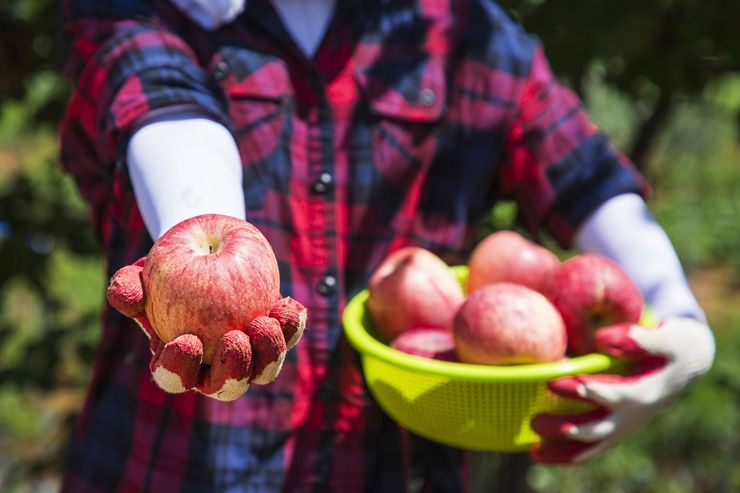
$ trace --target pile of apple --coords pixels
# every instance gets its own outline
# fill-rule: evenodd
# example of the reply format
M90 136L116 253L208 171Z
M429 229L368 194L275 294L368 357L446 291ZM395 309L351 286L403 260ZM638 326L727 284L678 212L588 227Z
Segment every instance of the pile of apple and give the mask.
M557 361L571 355L581 355L594 351L593 334L597 328L621 322L638 323L645 304L639 289L628 275L615 263L604 256L582 253L561 261L553 252L513 231L501 231L490 234L475 247L467 261L468 275L464 287L450 268L440 257L425 249L413 246L403 248L389 255L371 277L368 289L367 309L377 336L396 349L418 356L465 363L499 365L536 363Z

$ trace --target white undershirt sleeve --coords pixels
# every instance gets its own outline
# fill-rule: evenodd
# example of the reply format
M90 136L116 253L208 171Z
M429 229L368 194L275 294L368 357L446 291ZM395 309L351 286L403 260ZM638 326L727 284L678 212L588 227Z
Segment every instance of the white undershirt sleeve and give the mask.
M689 286L682 266L673 246L664 229L659 225L650 212L644 200L638 194L622 194L609 200L598 208L581 226L575 237L575 245L580 251L598 253L613 259L633 278L643 293L646 301L659 320L663 320L672 316L688 316L706 322L705 315Z
M148 231L155 240L171 227L184 219L206 213L217 213L245 219L245 207L242 183L242 170L239 152L233 136L223 125L203 117L183 115L179 116L169 116L147 124L135 132L130 141L127 151L127 163L137 203Z

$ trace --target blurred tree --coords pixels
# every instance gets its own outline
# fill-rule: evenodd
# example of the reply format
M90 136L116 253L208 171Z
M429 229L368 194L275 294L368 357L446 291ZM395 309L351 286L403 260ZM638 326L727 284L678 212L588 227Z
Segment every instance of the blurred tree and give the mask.
M0 384L0 491L40 491L44 483L57 474L72 419L79 407L99 329L98 318L103 297L104 273L99 247L91 231L88 208L79 197L70 178L58 166L56 128L66 102L68 87L59 74L56 9L54 0L12 0L0 3L0 220Z
M33 79L40 73L57 73L59 66L59 44L57 2L53 0L6 0L0 4L0 68L0 105L9 100L22 100L26 98ZM65 103L65 97L49 99L36 109L36 113L30 116L34 121L57 122Z
M61 50L56 0L5 0L0 3L0 291L0 491L34 491L40 488L17 487L57 471L66 436L86 383L88 367L96 339L105 283L101 255L89 225L88 210L57 163L56 127L66 103L68 87L59 74ZM702 263L730 262L740 246L736 220L740 212L737 191L738 173L731 171L740 157L739 147L726 146L729 130L718 137L705 114L687 113L685 103L698 100L708 87L717 86L715 106L740 116L740 84L715 84L728 74L740 74L740 35L735 25L740 17L740 3L736 0L560 0L501 0L501 4L542 40L554 71L590 104L596 96L626 133L620 143L640 167L675 163L663 189L669 191L657 205L686 257ZM656 432L596 464L567 472L537 469L534 479L538 491L560 491L565 479L586 486L571 491L607 491L604 486L629 476L645 482L619 491L643 491L672 477L697 477L711 486L689 483L691 491L739 491L740 475L736 470L739 441L725 430L737 428L738 350L724 349L719 373L700 387L698 392ZM508 203L493 213L491 221L504 227L515 211ZM712 413L704 410L712 395L735 395ZM726 151L707 166L707 156L716 154L697 149L697 141ZM692 452L702 456L691 465L682 454ZM739 348L737 335L722 347ZM606 85L619 95L602 98ZM690 491L671 484L661 491ZM684 120L676 125L674 108ZM727 323L740 328L740 319ZM667 133L668 138L654 139L660 133Z
M698 97L707 86L723 74L740 71L740 41L736 22L740 17L740 3L736 0L629 0L615 1L573 0L568 1L542 0L501 0L502 4L530 31L542 39L553 69L584 98L584 86L590 76L596 75L628 96L641 111L641 118L627 151L638 167L645 169L647 154L656 135L662 130L677 102Z

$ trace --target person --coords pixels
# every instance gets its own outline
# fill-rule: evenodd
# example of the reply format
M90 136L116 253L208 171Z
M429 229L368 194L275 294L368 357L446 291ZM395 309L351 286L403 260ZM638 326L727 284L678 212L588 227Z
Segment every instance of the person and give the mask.
M499 5L487 0L439 2L328 0L197 0L93 2L62 0L66 49L64 70L74 87L60 131L61 161L91 206L93 224L105 251L108 275L146 255L155 240L177 222L202 213L220 213L248 220L267 236L280 265L282 295L296 298L308 308L308 324L299 345L287 352L280 376L267 385L256 385L227 403L195 392L166 393L155 384L148 366L151 355L147 339L134 323L106 305L90 388L71 440L62 489L71 492L115 491L458 492L468 488L464 453L406 433L377 407L364 385L357 357L342 336L341 312L348 299L365 286L370 274L388 253L409 243L428 248L452 264L465 262L481 220L498 200L516 201L519 224L535 235L549 235L561 245L608 255L633 276L662 324L653 330L635 326L610 336L607 350L642 362L630 377L576 376L551 382L553 391L598 403L598 410L579 416L538 416L531 424L544 439L531 458L545 464L573 464L599 455L641 429L712 365L715 344L704 313L691 291L670 240L646 207L649 185L588 118L577 96L554 79L539 41L516 24Z

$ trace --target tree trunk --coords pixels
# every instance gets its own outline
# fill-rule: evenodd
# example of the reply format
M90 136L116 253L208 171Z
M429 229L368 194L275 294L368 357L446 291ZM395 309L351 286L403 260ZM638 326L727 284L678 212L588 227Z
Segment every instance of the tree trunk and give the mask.
M633 144L629 156L640 171L645 172L647 165L646 159L652 143L657 134L661 129L668 118L673 107L672 94L669 90L662 90L660 96L653 109L649 117L644 121L640 127Z

